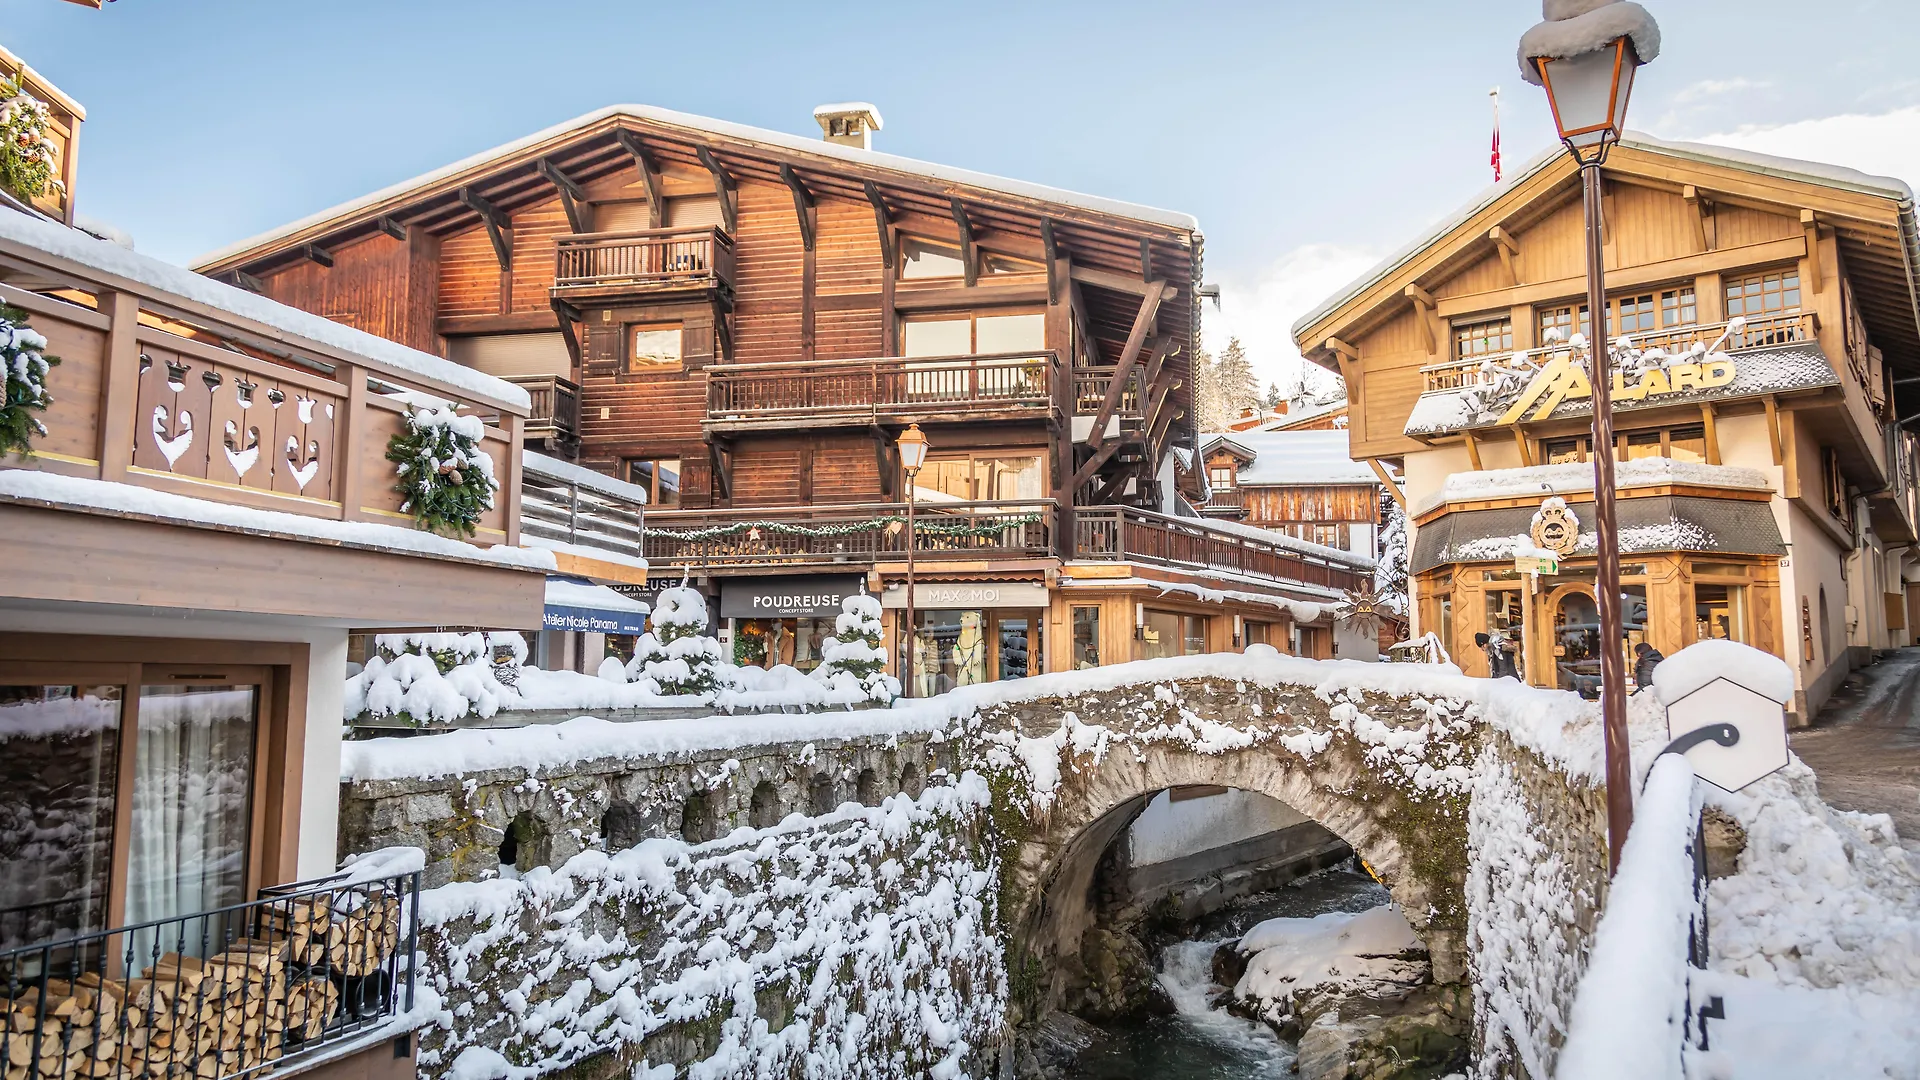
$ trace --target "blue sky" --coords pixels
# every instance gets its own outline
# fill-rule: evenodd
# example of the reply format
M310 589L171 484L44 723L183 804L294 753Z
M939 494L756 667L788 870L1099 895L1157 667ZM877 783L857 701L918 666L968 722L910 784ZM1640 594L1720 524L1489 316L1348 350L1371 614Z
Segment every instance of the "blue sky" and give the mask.
M888 123L876 143L887 151L1194 213L1207 231L1207 276L1224 287L1224 311L1208 314L1210 335L1243 333L1262 368L1277 376L1291 356L1284 329L1294 316L1488 183L1489 87L1502 86L1503 144L1515 166L1546 145L1551 133L1541 93L1518 79L1513 45L1540 12L1529 0L1422 5L1370 2L1232 4L1042 3L639 4L578 1L559 6L466 0L334 0L312 4L226 0L119 0L100 11L50 0L0 0L0 40L85 105L78 207L133 234L141 250L178 261L611 102L642 102L803 134L818 134L809 113L821 101L873 100ZM1820 125L1833 116L1911 117L1919 131L1920 78L1908 62L1920 37L1906 5L1888 0L1645 0L1663 25L1665 54L1641 76L1629 122L1665 137L1692 137L1797 124L1820 147L1835 141ZM1871 130L1841 140L1841 149L1883 141Z

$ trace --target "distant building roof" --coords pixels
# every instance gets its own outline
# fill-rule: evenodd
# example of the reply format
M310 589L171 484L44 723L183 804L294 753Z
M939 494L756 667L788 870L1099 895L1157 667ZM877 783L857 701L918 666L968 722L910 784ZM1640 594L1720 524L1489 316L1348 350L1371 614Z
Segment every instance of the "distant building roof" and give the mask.
M1348 432L1337 430L1285 431L1247 431L1202 435L1203 456L1221 445L1231 445L1254 458L1238 470L1237 483L1244 486L1291 486L1329 484L1379 484L1379 480L1367 464L1350 459Z

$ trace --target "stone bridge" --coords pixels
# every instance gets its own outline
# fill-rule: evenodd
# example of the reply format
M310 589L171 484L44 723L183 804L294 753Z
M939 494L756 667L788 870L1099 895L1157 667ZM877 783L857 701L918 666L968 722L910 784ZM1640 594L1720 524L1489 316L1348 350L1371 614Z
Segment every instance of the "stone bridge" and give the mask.
M649 952L632 970L677 955L651 978L676 979L693 957L668 950L622 888L613 888L625 849L661 851L677 882L664 895L684 905L722 882L737 900L741 858L780 867L786 855L761 841L770 832L831 846L835 836L863 835L852 861L868 876L906 862L926 877L919 891L992 883L962 925L999 939L997 990L978 968L977 948L918 953L939 985L970 986L969 1031L1009 1031L1060 1005L1082 971L1080 942L1095 918L1090 893L1102 856L1157 792L1189 785L1218 785L1269 795L1327 827L1365 860L1429 947L1436 982L1471 985L1476 1029L1492 1074L1546 1076L1604 889L1604 815L1591 763L1565 765L1566 732L1542 742L1519 713L1559 710L1585 723L1577 700L1406 665L1294 660L1254 649L1249 655L1179 658L995 684L870 712L621 724L586 718L551 727L399 739L401 753L350 743L342 799L342 852L405 844L426 849L429 888L550 870L576 895L618 897L623 921L599 932ZM641 1050L686 1064L720 1051L726 1012L793 1015L790 996L744 1003L707 1002L701 1021L591 1031L579 1044L615 1054L606 1076L633 1066ZM469 941L495 940L479 915L459 915L428 936L457 970L481 964ZM583 1054L554 1051L552 1037L509 1060L544 1071L578 1065ZM981 1076L1011 1042L975 1037L967 1051L967 1073ZM869 919L917 902L877 884L863 893ZM568 920L535 893L512 909L528 934L541 919ZM466 1022L451 1025L446 1054L481 1038ZM889 800L900 792L915 798L913 817ZM501 976L513 966L504 953L490 961Z

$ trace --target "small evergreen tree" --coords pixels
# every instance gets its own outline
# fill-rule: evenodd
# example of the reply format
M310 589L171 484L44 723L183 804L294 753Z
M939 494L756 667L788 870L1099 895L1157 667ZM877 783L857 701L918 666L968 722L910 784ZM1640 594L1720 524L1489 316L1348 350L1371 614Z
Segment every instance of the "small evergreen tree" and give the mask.
M705 634L708 617L704 596L692 588L681 586L661 590L649 622L650 629L638 641L629 673L637 680L649 681L654 693L664 696L698 696L711 700L728 681L724 654L718 640Z
M1276 409L1287 400L1278 382L1270 382L1264 401L1265 408Z
M1409 550L1405 514L1396 503L1390 505L1380 538L1374 590L1386 607L1403 615L1408 609Z
M888 654L882 643L881 604L873 597L863 593L844 598L842 613L837 617L835 638L824 646L821 663L812 674L816 679L854 699L889 703L901 693L899 681L887 673Z
M1227 345L1215 362L1215 377L1225 417L1229 420L1238 418L1242 410L1259 408L1260 398L1256 377L1245 349L1237 337L1231 337Z

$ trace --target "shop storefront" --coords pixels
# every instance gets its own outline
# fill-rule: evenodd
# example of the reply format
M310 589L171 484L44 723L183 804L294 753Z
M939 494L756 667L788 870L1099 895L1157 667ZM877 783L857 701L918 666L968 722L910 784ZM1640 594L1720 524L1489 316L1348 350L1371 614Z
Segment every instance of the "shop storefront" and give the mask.
M981 583L916 583L914 597L914 650L911 693L915 696L929 696L967 685L1021 678L1044 671L1043 629L1050 597L1044 584L1037 582L985 582ZM892 612L896 627L904 614L907 596L904 584L892 586L882 594L882 607ZM896 650L904 650L905 634L896 630Z
M783 664L808 672L819 665L826 643L834 638L844 599L863 592L862 574L727 578L720 583L720 616L723 636L730 642L734 664L769 668Z

